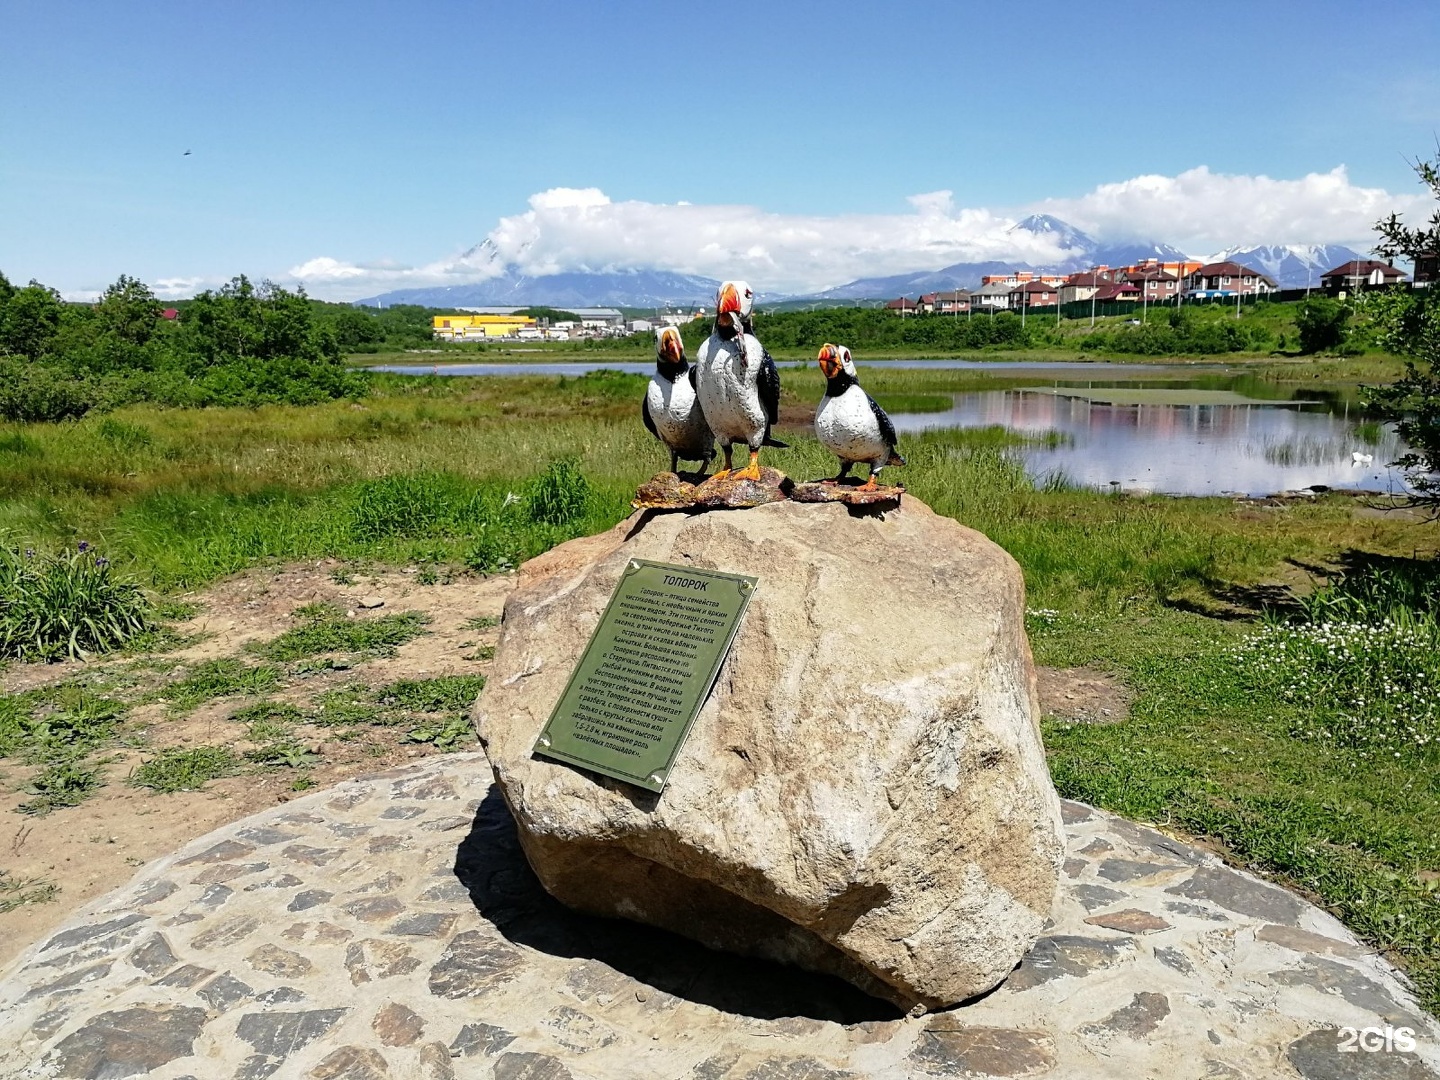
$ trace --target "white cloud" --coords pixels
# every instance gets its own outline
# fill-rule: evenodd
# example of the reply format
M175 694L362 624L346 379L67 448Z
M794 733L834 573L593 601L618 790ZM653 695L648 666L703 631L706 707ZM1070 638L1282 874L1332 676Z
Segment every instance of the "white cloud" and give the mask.
M482 243L463 253L413 268L386 263L352 263L321 255L291 269L288 276L319 297L352 298L396 288L472 283L496 276L512 265L527 274L655 268L719 278L744 277L764 295L817 290L858 278L937 268L959 262L997 261L1052 263L1067 257L1055 238L1011 229L1017 219L1036 210L1060 217L1101 240L1156 239L1198 254L1247 243L1346 243L1368 249L1372 223L1392 210L1416 210L1423 198L1353 185L1343 167L1293 180L1217 174L1202 166L1172 177L1149 175L1100 186L1081 196L1000 210L956 207L949 190L913 195L908 212L825 216L770 213L752 206L615 201L597 188L556 188L531 196L526 211L501 218Z
M1413 212L1425 201L1420 195L1394 195L1380 188L1359 187L1350 182L1345 166L1291 180L1259 176L1217 174L1202 165L1173 177L1148 175L1102 186L1076 199L1047 199L1036 208L1062 218L1096 236L1110 240L1159 239L1198 255L1228 247L1265 243L1278 244L1340 243L1365 251L1374 244L1373 224L1392 210Z

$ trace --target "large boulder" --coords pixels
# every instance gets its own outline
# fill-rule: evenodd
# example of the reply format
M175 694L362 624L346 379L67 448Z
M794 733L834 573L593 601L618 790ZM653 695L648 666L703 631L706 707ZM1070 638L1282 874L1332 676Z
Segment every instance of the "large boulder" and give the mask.
M784 502L741 511L634 516L610 532L567 543L524 565L506 607L494 667L476 708L478 730L532 866L549 892L571 907L665 927L720 949L776 959L835 974L903 1007L941 1008L987 991L1003 980L1041 932L1056 893L1063 846L1059 802L1048 775L1039 733L1033 662L1024 630L1024 582L1015 561L984 537L907 496L902 509L879 516L854 516L845 506ZM759 576L759 583L727 660L670 773L663 796L531 755L533 747L631 557Z

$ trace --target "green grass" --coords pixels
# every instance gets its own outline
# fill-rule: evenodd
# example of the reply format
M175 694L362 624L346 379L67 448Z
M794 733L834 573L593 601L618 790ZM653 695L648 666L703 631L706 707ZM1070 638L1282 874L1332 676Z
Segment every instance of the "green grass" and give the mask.
M340 608L329 604L311 604L296 610L294 616L299 624L273 640L252 647L252 651L265 658L276 661L293 661L329 653L347 653L356 656L392 656L398 647L423 633L430 617L418 612L400 612L366 619L348 617Z
M127 708L122 701L102 696L72 681L20 694L0 696L0 758L15 757L28 762L42 763L73 760L110 743Z
M186 749L175 748L163 750L135 769L129 779L131 786L148 788L158 793L171 793L189 790L198 790L211 780L233 775L240 770L240 760L228 747L200 746Z
M269 692L279 684L279 671L271 665L249 665L232 658L220 658L202 662L197 665L183 678L167 685L158 694L170 703L172 713L183 714L214 698L236 695L259 695Z
M13 877L9 871L0 870L0 914L5 914L28 904L36 904L50 902L56 898L61 890L52 882L39 878L22 879Z
M1297 683L1291 700L1242 662L1237 645L1298 612L1304 629L1305 609L1281 584L1306 592L1314 568L1385 556L1406 567L1436 546L1432 532L1403 520L1357 517L1354 501L1336 496L1266 509L1230 500L1126 496L1030 482L1012 451L1023 440L999 428L904 437L908 467L886 471L934 509L984 533L1014 555L1024 571L1031 609L1055 612L1030 621L1038 661L1108 670L1135 691L1131 718L1111 725L1044 724L1052 774L1063 794L1221 843L1231 857L1305 891L1407 967L1432 1011L1440 1004L1440 922L1432 874L1440 869L1440 775L1426 747L1397 760L1382 746L1305 734L1317 692L1353 684L1360 667L1381 676L1394 647L1358 653L1328 671L1317 656L1293 659L1286 671L1321 672L1318 684ZM409 564L437 575L502 570L573 536L595 533L626 517L636 485L666 465L666 455L635 418L645 377L599 373L580 378L378 380L378 393L363 403L175 413L140 406L118 410L112 418L150 432L150 440L103 434L94 418L63 425L0 425L0 533L43 550L60 550L80 536L98 537L127 575L162 589L201 586L225 574L272 560L339 559L354 565ZM468 711L477 683L431 681L328 691L313 714L297 715L263 700L242 713L263 745L283 744L295 723L321 724L343 738L377 724L442 747L469 740ZM1248 367L1247 396L1355 392L1328 379L1383 375L1385 358L1273 359ZM1403 587L1351 582L1316 595L1309 623L1347 620L1373 627L1373 611L1427 608L1431 578L1409 572ZM370 618L344 619L332 611L309 614L260 652L272 665L389 646L348 637L354 628L401 627ZM1038 377L871 368L860 354L860 376L871 394L890 400L1036 385ZM270 693L280 673L233 662L230 667L188 672L176 707L232 692ZM764 461L800 479L829 476L835 463L801 426L781 424L790 451L765 451ZM54 706L0 698L0 736L22 756L50 743L23 727ZM802 421L824 390L814 364L783 372L782 420ZM206 772L187 755L214 755L222 771L243 766L232 750L205 747L142 765L159 785ZM1174 382L1223 391L1231 382L1176 362ZM1429 671L1423 648L1407 654L1421 674ZM1140 388L1166 389L1167 379L1147 377Z
M115 576L107 558L96 553L82 540L74 549L52 554L0 544L0 656L42 661L84 657L115 650L154 628L154 616L149 600L136 585Z
M57 809L76 806L102 785L100 769L96 767L87 767L75 758L57 762L48 766L30 780L25 792L34 796L16 808L19 813L34 816L45 816Z

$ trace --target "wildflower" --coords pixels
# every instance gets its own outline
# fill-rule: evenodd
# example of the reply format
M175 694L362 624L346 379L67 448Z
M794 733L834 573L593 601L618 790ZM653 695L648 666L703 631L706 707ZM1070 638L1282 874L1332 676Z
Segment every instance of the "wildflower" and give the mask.
M86 552L89 548L88 541L81 539L77 544L77 552L82 553Z
M103 568L109 565L109 560L104 556L98 556L95 560L95 566L98 568Z

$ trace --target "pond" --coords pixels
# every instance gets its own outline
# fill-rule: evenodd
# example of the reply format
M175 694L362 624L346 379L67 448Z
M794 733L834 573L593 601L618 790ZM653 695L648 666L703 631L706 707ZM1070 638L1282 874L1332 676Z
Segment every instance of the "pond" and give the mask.
M576 362L450 363L386 365L371 366L366 370L406 375L475 376L556 375L578 376L599 370L608 370L634 374L649 374L654 371L654 361L597 361ZM1034 361L984 361L953 359L913 359L869 362L866 367L880 369L930 370L966 370L1005 374L1029 372L1047 376L1056 373L1102 372L1107 376L1172 373L1178 369L1174 366L1132 363L1097 363L1077 361L1038 362ZM792 367L804 363L800 361L777 361L777 367Z
M1105 386L1092 383L953 394L953 407L944 411L891 415L898 433L906 433L932 429L998 426L1033 436L1047 436L1021 451L1029 473L1038 479L1057 475L1084 486L1180 495L1265 494L1319 487L1396 492L1408 490L1400 473L1385 465L1404 453L1404 445L1389 427L1365 420L1346 402L1308 398L1269 400L1250 397L1232 388L1199 388L1182 384L1154 387L1123 383Z
M921 413L890 412L898 433L998 425L1040 439L1020 452L1036 480L1056 475L1088 487L1185 495L1261 495L1323 487L1400 493L1409 490L1400 473L1386 466L1406 450L1392 429L1361 416L1353 396L1297 391L1218 365L920 359L870 362L865 369L968 370L1005 376L1018 385L1013 389L935 395L952 400L949 408ZM580 375L603 368L641 375L653 371L653 361L584 361L375 366L372 370L415 375Z

